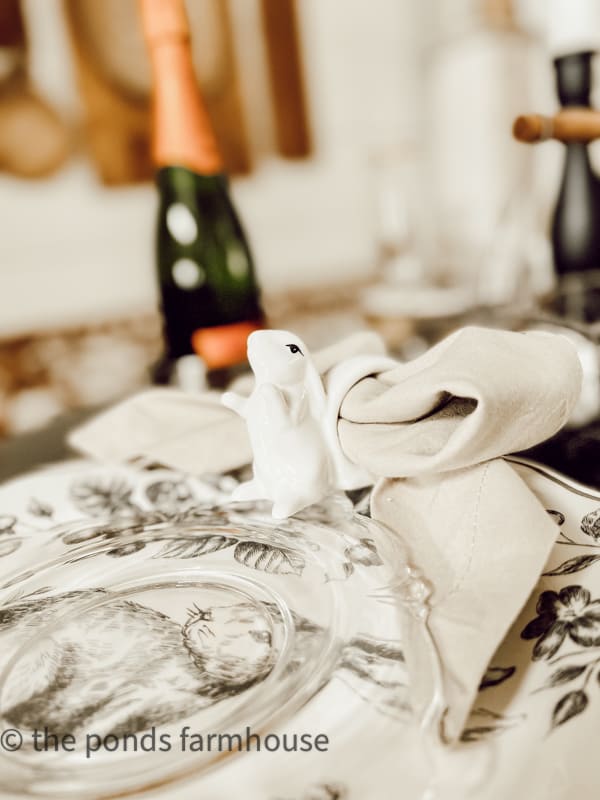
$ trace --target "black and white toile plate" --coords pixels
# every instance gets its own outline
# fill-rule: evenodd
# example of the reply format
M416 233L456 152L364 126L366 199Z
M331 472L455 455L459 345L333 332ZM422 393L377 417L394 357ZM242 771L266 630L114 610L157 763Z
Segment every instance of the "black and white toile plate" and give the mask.
M241 506L217 510L233 486L228 478L202 482L167 471L104 468L87 462L71 462L0 485L0 785L3 798L27 795L78 798L149 794L170 800L389 800L390 796L422 800L431 775L410 715L398 593L389 589L402 583L405 561L400 542L342 504L333 504L282 525ZM459 799L496 800L512 797L533 800L593 800L600 792L600 767L596 754L600 688L600 494L533 463L511 462L556 523L556 543L540 581L490 663L459 746L450 753L445 768L458 785L483 746L488 771L483 781L460 790ZM262 736L309 736L311 751L265 750L243 754L206 748L208 734L242 734L245 728ZM41 725L76 740L76 750L34 752L30 732ZM128 752L110 749L130 733ZM328 738L326 751L313 747L320 733ZM96 750L85 757L86 734Z
M401 610L397 587L407 584L406 563L398 537L352 509L350 501L338 498L290 520L275 523L265 511L250 505L219 505L231 487L227 478L205 483L162 470L109 469L75 461L0 486L0 737L0 787L8 793L63 798L106 797L148 791L190 774L223 785L243 750L256 746L258 736L269 756L269 784L289 785L290 761L297 767L311 757L318 763L331 730L352 730L360 716L379 718L372 731L405 725L409 710L404 659L399 639Z

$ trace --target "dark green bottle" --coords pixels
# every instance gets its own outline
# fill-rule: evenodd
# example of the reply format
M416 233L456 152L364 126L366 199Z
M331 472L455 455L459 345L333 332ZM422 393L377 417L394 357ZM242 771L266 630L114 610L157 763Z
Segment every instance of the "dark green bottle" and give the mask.
M140 0L143 26L152 65L154 94L153 147L159 197L157 240L158 276L164 325L165 355L154 376L160 382L168 382L177 359L197 353L215 376L246 360L246 338L251 331L261 327L263 319L257 282L250 249L230 196L221 157L197 83L192 62L188 26L183 0Z
M259 302L259 293L250 251L243 231L229 196L226 178L222 175L202 176L182 167L166 167L158 171L157 180L160 199L157 238L158 267L167 355L169 361L203 349L202 343L208 339L205 329L226 327L213 333L219 334L239 329L243 332L245 323L253 329L260 326L262 315ZM210 367L221 368L231 365L227 363L213 363L218 355L201 352ZM224 353L224 362L229 360Z

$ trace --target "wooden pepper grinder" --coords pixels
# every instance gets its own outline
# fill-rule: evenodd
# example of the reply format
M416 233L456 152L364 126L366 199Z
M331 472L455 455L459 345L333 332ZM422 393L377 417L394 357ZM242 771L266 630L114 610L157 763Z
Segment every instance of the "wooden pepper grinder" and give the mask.
M554 62L557 90L562 109L552 118L535 115L521 116L514 122L513 133L519 141L532 143L554 138L564 143L566 149L562 180L552 224L552 240L555 268L559 276L600 269L600 181L592 169L588 143L600 137L600 112L590 108L592 52L578 52L556 58Z

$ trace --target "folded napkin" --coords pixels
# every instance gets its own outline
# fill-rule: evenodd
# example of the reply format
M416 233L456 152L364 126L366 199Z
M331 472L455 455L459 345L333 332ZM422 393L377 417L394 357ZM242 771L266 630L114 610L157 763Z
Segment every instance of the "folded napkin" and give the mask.
M419 358L356 384L343 399L340 412L339 435L345 453L377 474L389 477L422 475L457 469L530 447L552 435L564 425L579 396L582 376L575 350L567 339L559 335L538 332L518 333L470 327L457 331Z
M232 411L222 405L220 392L209 392L193 395L171 388L157 388L144 391L124 401L76 429L69 435L69 443L77 450L98 460L109 462L124 462L141 458L198 475L230 471L251 463L252 454L244 420ZM321 374L328 374L333 367L356 357L370 356L379 359L386 350L377 334L362 331L314 354L315 365ZM231 388L238 392L250 394L254 382L250 373L236 381ZM372 374L371 369L362 374Z
M579 396L582 372L573 346L563 337L545 333L514 333L467 327L455 333L422 356L406 364L393 364L383 356L383 346L374 335L360 334L319 353L314 358L331 400L328 413L336 426L342 455L379 479L372 495L372 515L398 532L432 586L430 627L442 664L441 733L446 742L458 739L489 660L539 578L554 540L556 526L516 472L499 456L527 448L552 435L565 423ZM196 397L168 389L156 389L133 397L75 431L69 440L77 449L102 460L121 461L141 457L196 474L229 470L250 463L251 453L243 421L220 403L219 394L211 393ZM429 705L437 677L427 672L421 654L415 653L410 676L416 708Z

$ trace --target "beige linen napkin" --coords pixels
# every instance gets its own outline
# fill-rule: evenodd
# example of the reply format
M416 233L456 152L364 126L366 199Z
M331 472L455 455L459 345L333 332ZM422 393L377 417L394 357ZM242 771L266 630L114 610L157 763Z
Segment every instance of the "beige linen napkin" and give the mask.
M433 587L430 627L443 661L444 695L448 708L442 733L450 740L458 738L489 659L528 597L544 565L555 538L555 524L509 464L496 457L529 447L555 433L565 422L578 397L581 379L579 363L571 345L565 338L542 333L514 333L467 327L452 335L417 360L359 382L347 394L340 408L339 435L344 452L375 474L396 479L378 482L371 500L372 514L402 534L416 563L421 566ZM425 704L431 688L425 675L419 683Z
M342 447L350 459L357 461L376 474L391 477L420 475L456 469L527 448L551 436L566 422L580 392L581 370L573 345L563 336L539 332L519 333L470 327L459 330L418 358L380 375L363 380L349 391L341 405L339 431Z
M340 370L353 378L340 400L338 434L344 455L380 478L372 497L372 514L400 533L433 587L430 625L443 666L444 738L454 741L459 735L488 662L537 581L554 540L555 527L541 505L509 465L497 457L528 447L552 435L565 423L580 391L581 371L574 347L561 336L543 333L515 333L465 327L414 361L383 371L368 364L381 364L382 347L375 336L358 335L314 356L326 386ZM218 395L189 396L173 390L152 390L132 398L74 432L70 440L76 448L97 458L120 461L142 456L182 470L198 473L227 470L250 462L251 454L242 419L220 405ZM416 705L425 706L431 697L432 675L413 669Z
M141 458L197 475L224 472L244 466L252 460L252 454L244 420L220 403L220 393L214 392L193 395L171 388L157 388L141 392L125 400L71 432L69 442L76 450L99 460L109 462L124 462ZM328 347L315 354L314 361L320 373L324 374L341 361L359 356L380 356L386 348L376 333L360 332ZM232 388L241 393L250 393L254 384L250 373L238 380Z

